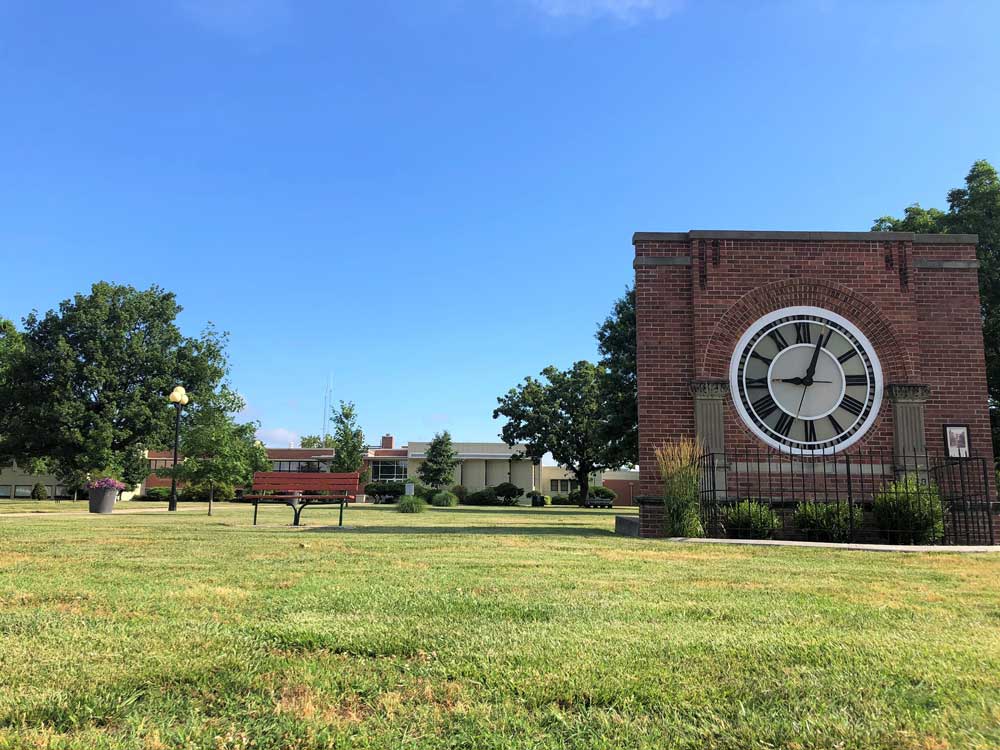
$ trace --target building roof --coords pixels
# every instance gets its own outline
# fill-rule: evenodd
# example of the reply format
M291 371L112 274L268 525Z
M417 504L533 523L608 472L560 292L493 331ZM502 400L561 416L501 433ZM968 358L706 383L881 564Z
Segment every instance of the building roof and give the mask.
M841 232L819 231L757 231L725 230L691 230L687 232L635 232L633 236L633 244L644 241L685 241L691 239L760 240L793 241L797 240L818 241L864 242L908 241L918 244L951 244L974 245L978 243L978 234L926 234L906 232Z
M452 444L460 459L510 459L518 457L523 451L523 446L510 447L504 443L490 442L469 443L453 442ZM410 458L424 458L430 443L411 441L408 446Z

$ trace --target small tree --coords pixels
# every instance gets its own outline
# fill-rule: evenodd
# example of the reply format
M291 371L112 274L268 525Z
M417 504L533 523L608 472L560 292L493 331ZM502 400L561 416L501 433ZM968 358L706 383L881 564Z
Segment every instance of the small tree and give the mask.
M441 487L453 481L454 471L459 462L457 454L452 443L450 433L446 430L435 435L428 447L425 457L418 470L418 475L423 482L431 487Z
M367 453L364 435L362 430L357 423L356 409L354 403L341 401L338 410L331 418L334 428L333 434L330 438L331 446L334 450L334 456L331 462L331 471L337 473L357 472L361 475L365 474L364 459Z
M48 499L48 493L44 484L38 482L33 485L30 497L34 500L44 500Z
M569 370L561 371L551 365L541 372L547 383L528 376L523 384L498 399L499 405L493 414L495 419L501 416L508 418L500 435L509 446L524 443L524 453L538 464L546 453L551 453L557 462L572 472L579 485L581 506L585 504L590 493L590 477L595 472L619 467L629 459L630 453L622 441L608 442L607 437L610 405L605 390L606 381L600 368L587 361L578 361Z
M312 449L329 448L334 447L334 437L328 434L323 436L315 435L308 435L300 437L300 447Z
M175 472L178 479L193 485L207 486L209 490L208 515L212 515L216 486L245 486L251 483L254 472L267 470L270 465L266 451L255 437L256 423L237 424L231 416L242 410L246 404L237 393L224 386L219 392L210 395L205 404L193 399L191 413L185 421L180 445L185 458L175 469L167 469L160 473L170 475Z

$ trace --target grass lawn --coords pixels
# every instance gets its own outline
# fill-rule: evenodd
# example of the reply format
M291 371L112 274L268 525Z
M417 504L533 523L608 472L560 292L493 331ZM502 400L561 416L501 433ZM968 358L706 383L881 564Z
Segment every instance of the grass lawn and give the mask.
M347 531L322 528L336 521L336 509L306 509L303 530L291 529L289 508L262 508L262 527L250 527L252 508L222 504L211 519L201 513L96 516L0 517L0 748L675 748L998 748L1000 739L1000 556L906 555L803 549L684 545L613 537L613 512L567 508L529 509L455 508L405 516L386 506L349 508Z

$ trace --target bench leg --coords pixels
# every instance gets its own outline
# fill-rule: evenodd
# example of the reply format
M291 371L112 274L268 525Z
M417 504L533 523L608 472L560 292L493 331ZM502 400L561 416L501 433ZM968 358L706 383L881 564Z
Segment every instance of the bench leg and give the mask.
M257 525L258 505L258 504L255 500L254 506L254 510L253 525L255 526Z
M344 508L346 501L342 500L340 504L339 521L339 526L341 527L343 526Z
M293 526L300 526L300 517L301 513L305 506L292 506L294 514L293 519Z

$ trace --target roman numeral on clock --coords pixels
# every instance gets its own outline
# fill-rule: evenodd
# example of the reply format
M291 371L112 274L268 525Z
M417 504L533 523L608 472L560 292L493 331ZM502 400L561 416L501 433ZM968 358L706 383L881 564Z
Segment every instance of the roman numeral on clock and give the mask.
M864 404L856 399L848 395L846 395L840 404L840 406L853 415L856 416L860 415L864 408Z
M784 437L788 436L795 421L795 418L784 412L782 412L775 426L774 430Z
M753 402L752 405L753 410L762 420L775 411L778 407L769 392L768 394Z
M834 435L840 435L844 431L842 427L833 416L834 415L829 415L827 418L834 430Z
M810 323L800 322L795 323L796 343L800 344L805 343L811 343L811 330Z
M805 434L805 442L817 442L817 437L815 423L813 420L804 420Z
M847 375L845 378L845 382L846 386L868 386L868 379L866 375Z
M788 347L788 343L777 328L768 333L769 338L774 342L779 352Z
M756 351L753 351L750 355L751 358L754 358L762 362L768 367L772 364L772 360L760 354Z
M852 359L857 355L857 351L853 348L838 357L838 361L842 364L846 363Z
M752 388L767 388L767 378L747 378L746 383L747 387Z

